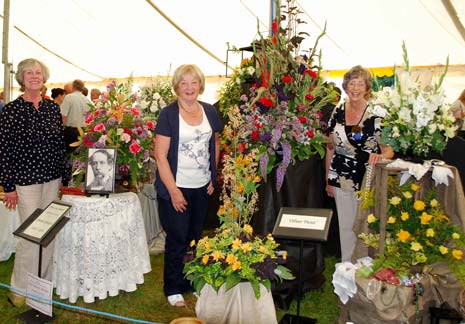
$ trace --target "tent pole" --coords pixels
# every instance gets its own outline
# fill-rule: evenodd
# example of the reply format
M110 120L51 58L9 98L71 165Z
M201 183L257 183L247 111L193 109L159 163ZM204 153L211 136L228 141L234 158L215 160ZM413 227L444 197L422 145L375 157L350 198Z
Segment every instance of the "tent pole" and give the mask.
M2 62L4 66L4 105L10 101L10 72L9 53L9 38L10 16L10 0L4 0L4 9L3 30L3 34L2 38L3 43L2 50Z
M449 15L452 21L458 32L465 42L465 28L463 24L461 22L456 11L454 6L450 0L442 0L442 3Z

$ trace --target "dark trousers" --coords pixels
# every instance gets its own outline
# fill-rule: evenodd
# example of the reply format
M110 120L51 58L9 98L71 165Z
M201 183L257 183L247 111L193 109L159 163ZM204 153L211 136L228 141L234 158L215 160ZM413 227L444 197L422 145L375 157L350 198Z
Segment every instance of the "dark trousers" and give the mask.
M65 173L62 180L63 185L67 186L69 181L71 178L72 171L71 158L72 154L76 148L77 147L71 147L70 144L71 144L78 141L79 133L78 128L74 127L65 127L64 131L65 151Z
M173 207L170 199L166 200L158 197L159 213L160 221L166 233L165 251L164 258L164 291L166 297L175 294L181 294L192 289L188 281L184 278L183 271L184 263L183 261L188 249L189 243L193 240L197 241L201 238L203 226L206 216L208 208L208 201L207 186L200 188L192 189L180 188L188 204L186 211L181 213L176 211Z

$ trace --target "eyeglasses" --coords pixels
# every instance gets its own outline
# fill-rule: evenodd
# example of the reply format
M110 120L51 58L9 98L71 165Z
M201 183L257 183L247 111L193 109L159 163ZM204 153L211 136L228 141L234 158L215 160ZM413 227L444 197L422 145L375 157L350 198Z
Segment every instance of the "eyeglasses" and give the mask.
M350 87L354 88L355 87L366 87L366 83L364 81L360 81L356 82L357 81L352 81L348 83L347 86Z

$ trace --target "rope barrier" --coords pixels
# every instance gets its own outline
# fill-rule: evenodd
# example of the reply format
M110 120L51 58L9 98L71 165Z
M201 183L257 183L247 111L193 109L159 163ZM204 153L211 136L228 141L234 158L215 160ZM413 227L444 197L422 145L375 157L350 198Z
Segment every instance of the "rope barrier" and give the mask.
M117 315L105 312L89 309L84 308L63 303L48 299L42 297L34 294L28 293L24 291L10 286L2 283L0 283L0 287L3 287L9 289L33 299L43 302L51 303L57 305L67 308L86 312L98 315L102 315L108 317L129 322L145 324L163 324L163 323L144 321Z

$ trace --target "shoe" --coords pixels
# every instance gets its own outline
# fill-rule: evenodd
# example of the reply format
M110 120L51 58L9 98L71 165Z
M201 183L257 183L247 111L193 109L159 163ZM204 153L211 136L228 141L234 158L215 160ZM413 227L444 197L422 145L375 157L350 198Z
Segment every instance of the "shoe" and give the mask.
M169 302L171 306L178 307L185 307L186 305L183 296L180 294L176 294L168 296L167 295L168 302Z
M19 308L25 305L26 299L24 296L20 295L17 294L10 291L8 294L7 293L9 303L15 307Z

